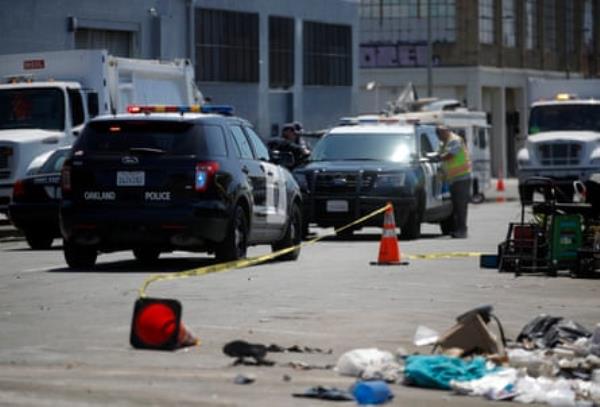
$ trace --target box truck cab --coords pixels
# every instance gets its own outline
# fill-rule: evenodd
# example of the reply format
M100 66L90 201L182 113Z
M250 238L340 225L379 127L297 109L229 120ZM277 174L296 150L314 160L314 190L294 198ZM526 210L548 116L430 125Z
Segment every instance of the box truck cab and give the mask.
M193 68L188 60L160 61L129 59L110 56L105 50L74 50L0 56L0 149L0 211L6 211L11 198L14 183L41 164L56 148L72 145L86 121L99 114L114 114L124 112L130 103L185 105L202 103L202 96L195 86Z
M518 152L519 185L523 186L525 180L532 177L541 176L553 179L560 192L558 198L563 201L571 201L574 193L573 185L575 181L586 182L594 173L600 173L600 80L582 80L531 80L529 86L531 102L528 131L525 147ZM525 191L522 186L522 191L528 199L533 191Z

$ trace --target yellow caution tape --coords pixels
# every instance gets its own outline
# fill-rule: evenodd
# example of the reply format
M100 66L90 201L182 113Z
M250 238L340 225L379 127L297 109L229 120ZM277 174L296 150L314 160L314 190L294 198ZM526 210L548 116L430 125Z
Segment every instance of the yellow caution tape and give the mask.
M455 258L474 257L478 257L482 254L479 252L442 252L438 253L418 254L403 256L413 260L416 259L424 259L428 260L435 259L446 259Z
M385 206L374 211L352 222L337 229L332 233L321 235L300 244L288 247L271 253L267 255L258 256L197 268L175 273L167 274L160 274L152 275L145 280L142 286L139 290L139 296L142 298L146 296L146 291L149 285L155 282L192 277L221 272L248 267L262 263L271 260L305 246L313 244L327 237L332 236L344 230L364 222L369 219L377 215L386 211L392 204L386 204Z

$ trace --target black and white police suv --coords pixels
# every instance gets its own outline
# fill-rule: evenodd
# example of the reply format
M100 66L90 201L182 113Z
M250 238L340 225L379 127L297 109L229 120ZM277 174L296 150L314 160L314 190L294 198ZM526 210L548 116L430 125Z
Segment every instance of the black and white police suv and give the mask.
M306 221L325 227L339 227L353 221L390 202L394 205L395 218L404 239L419 238L422 222L439 223L443 233L448 234L452 229L452 206L448 193L445 193L441 164L431 156L440 148L434 126L405 123L393 118L368 117L349 120L344 125L331 129L316 145L307 164L293 171L304 193L304 214ZM361 226L382 226L382 217L376 217ZM351 234L354 229L347 229L341 233Z
M60 209L60 224L64 242L64 257L71 268L92 267L95 263L99 252L131 250L138 261L149 264L158 259L160 253L179 250L215 253L218 260L226 261L244 258L249 245L270 244L275 251L301 242L301 193L295 180L287 170L271 161L267 148L248 122L232 115L226 106L181 107L149 106L130 106L128 114L99 117L89 122L76 142L61 174L62 198ZM298 249L280 258L294 261L300 253Z

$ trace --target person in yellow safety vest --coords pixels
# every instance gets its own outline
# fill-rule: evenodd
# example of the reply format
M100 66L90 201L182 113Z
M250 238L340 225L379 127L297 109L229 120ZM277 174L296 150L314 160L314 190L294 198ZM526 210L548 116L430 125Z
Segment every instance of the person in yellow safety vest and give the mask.
M463 139L458 135L454 133L444 126L437 127L437 137L441 142L440 157L442 162L446 180L449 184L452 204L453 204L453 213L454 229L452 233L452 237L457 238L467 238L467 214L471 191L471 163L466 145Z

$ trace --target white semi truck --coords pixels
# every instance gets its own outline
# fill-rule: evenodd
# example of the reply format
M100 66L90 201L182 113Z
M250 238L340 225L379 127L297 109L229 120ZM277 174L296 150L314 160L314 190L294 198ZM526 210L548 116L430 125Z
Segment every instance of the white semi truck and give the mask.
M195 86L193 67L188 60L180 59L166 62L162 61L131 59L111 56L104 50L71 50L63 51L8 55L0 55L0 211L6 211L15 181L42 162L44 157L57 148L71 145L86 122L93 116L124 112L129 104L157 104L186 105L202 103L202 95Z
M547 177L553 179L560 192L558 199L566 201L572 200L574 191L574 182L579 181L586 182L594 173L600 173L600 80L582 79L549 80L537 79L530 79L528 88L530 104L530 111L528 131L525 147L517 154L519 183L521 187L526 179L538 176ZM533 192L521 190L528 196Z

